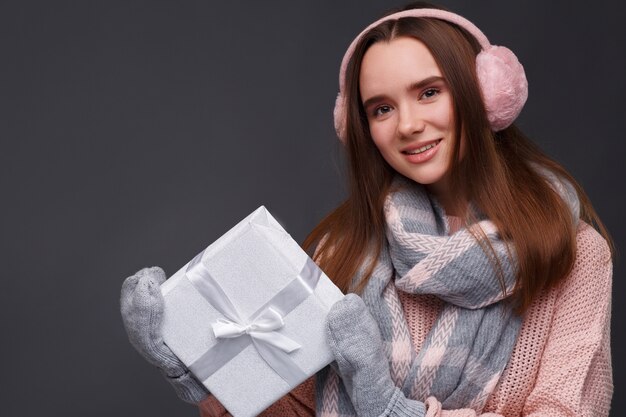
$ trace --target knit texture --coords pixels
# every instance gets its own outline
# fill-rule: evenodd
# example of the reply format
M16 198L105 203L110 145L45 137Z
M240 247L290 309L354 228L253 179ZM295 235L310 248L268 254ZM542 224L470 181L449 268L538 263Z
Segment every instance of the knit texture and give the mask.
M333 378L331 385L339 395L345 396L345 403L337 402L344 414L349 413L361 417L398 416L425 417L425 407L422 402L409 399L395 385L391 378L390 369L383 347L383 342L378 324L361 298L355 294L348 294L331 307L326 320L328 344L335 359L336 366L345 390L340 389Z
M443 208L432 197L422 185L399 176L394 179L392 190L385 199L386 241L376 261L376 266L362 294L363 300L379 326L393 381L409 399L423 401L431 394L441 400L446 408L468 407L480 411L494 388L508 361L520 329L521 318L513 313L511 304L505 301L499 277L510 295L515 284L514 249L501 240L492 222L484 220L450 234ZM419 352L413 351L406 320L398 296L400 292L435 295L447 302ZM336 413L341 416L363 415L354 402L355 397L345 374L340 372L347 390L338 390L336 404L318 401L318 412ZM498 270L475 237L481 230L498 258L502 275L498 276Z
M512 353L510 361L495 390L488 400L484 410L504 416L569 416L586 417L608 415L613 389L610 350L610 325L612 270L609 248L603 238L589 225L580 224L577 237L577 257L571 275L558 286L541 295L531 306L525 317L518 341ZM424 332L436 318L444 303L434 298L425 299L420 296L403 295L403 307L411 328L412 342L416 350L424 341ZM476 415L472 410L440 411L435 405L438 400L431 398L427 403L429 417L472 417Z
M193 377L183 363L178 359L164 342L161 331L164 312L164 301L159 287L166 279L164 271L159 267L143 268L134 275L127 278L122 285L120 300L120 306L123 323L131 343L140 354L150 363L159 368L166 379L172 386L181 400L190 403L195 404L206 398L208 393L204 386Z
M537 298L525 314L519 336L507 366L494 391L488 399L481 417L519 416L546 417L572 416L585 417L608 415L613 389L610 349L610 327L612 268L609 249L603 238L591 226L581 223L577 236L577 257L571 274L559 285L547 291ZM434 296L404 294L400 296L409 327L413 349L419 351L445 303ZM266 417L315 416L314 382L312 377L262 413ZM476 412L470 409L442 410L438 399L431 397L426 400L427 417L476 417ZM211 396L200 404L200 414L204 417L227 416L226 410Z

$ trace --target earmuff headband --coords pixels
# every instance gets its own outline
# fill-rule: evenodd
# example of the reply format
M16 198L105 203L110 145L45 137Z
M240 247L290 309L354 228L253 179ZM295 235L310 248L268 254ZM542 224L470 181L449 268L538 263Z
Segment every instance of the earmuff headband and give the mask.
M473 23L459 15L443 10L426 8L405 10L384 17L371 24L360 33L352 42L343 57L340 69L339 80L340 89L334 109L335 128L340 139L345 143L346 137L345 127L346 121L345 73L356 46L363 36L373 28L387 21L408 17L440 19L457 25L468 31L480 43L482 51L476 56L476 70L479 81L488 118L493 130L498 131L506 128L517 118L527 98L528 92L528 86L524 71L516 56L507 48L490 44L487 38Z

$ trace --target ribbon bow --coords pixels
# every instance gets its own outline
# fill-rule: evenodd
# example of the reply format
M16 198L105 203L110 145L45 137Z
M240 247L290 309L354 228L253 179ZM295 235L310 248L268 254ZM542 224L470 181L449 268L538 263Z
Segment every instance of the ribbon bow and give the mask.
M260 355L271 368L291 386L295 386L307 378L307 374L287 355L302 347L297 342L276 331L284 326L283 315L288 314L314 292L322 272L312 260L308 258L298 275L246 320L241 319L230 299L202 262L203 251L194 258L188 265L185 272L186 277L198 292L214 308L224 316L211 325L216 338L220 340L192 363L189 368L199 380L204 381L252 343Z
M211 325L216 338L236 338L247 334L254 339L262 341L282 350L288 354L302 347L297 342L275 331L283 327L284 323L282 315L273 308L269 307L249 324L243 324L237 321L221 318Z

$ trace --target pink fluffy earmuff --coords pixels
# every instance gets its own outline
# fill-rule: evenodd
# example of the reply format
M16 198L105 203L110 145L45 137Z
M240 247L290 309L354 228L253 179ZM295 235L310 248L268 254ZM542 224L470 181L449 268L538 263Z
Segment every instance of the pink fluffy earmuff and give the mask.
M485 35L472 23L463 17L447 11L436 9L412 9L395 13L384 17L371 24L352 41L343 58L340 70L339 79L340 88L336 101L334 112L334 121L335 129L342 142L346 141L346 115L345 75L347 66L354 52L355 47L365 33L371 29L386 21L409 17L434 18L450 22L463 28L476 38L482 49L476 58L476 71L488 119L493 131L500 131L509 126L517 117L526 101L528 94L528 85L523 67L511 50L506 47L491 45Z

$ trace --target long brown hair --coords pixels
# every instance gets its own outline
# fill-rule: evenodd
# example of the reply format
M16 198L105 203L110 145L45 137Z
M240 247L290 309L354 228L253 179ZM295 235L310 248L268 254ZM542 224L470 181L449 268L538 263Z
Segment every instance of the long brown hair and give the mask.
M567 276L574 264L576 251L576 229L569 206L538 171L537 166L571 183L578 194L580 202L580 218L596 227L612 247L611 240L582 188L564 168L547 156L514 125L495 133L490 129L475 71L475 59L480 47L475 39L462 28L441 20L409 17L385 22L369 31L358 43L346 71L347 118L346 123L346 148L349 170L349 196L343 203L320 222L304 241L303 246L308 249L317 244L315 259L323 269L344 292L362 290L370 276L385 239L384 200L389 192L393 176L398 175L381 156L371 137L359 90L359 75L363 56L371 45L378 42L388 42L399 37L409 37L419 40L427 46L440 68L452 95L455 132L451 169L451 190L462 203L470 201L497 226L502 237L513 244L517 260L517 283L516 290L518 310L522 313L542 290L548 288ZM499 266L495 252L483 235L476 235L477 239L488 256ZM352 287L354 275L365 266L359 286ZM466 226L475 221L465 204ZM463 159L459 158L462 134L466 148Z

